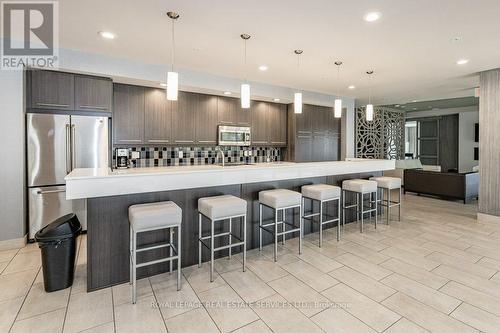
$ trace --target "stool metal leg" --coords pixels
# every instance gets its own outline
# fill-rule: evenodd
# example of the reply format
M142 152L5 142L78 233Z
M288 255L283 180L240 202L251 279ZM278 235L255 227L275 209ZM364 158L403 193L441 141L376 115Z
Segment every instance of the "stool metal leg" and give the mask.
M202 250L201 246L202 230L202 216L199 212L198 216L199 226L199 230L198 249L198 266L200 269L202 262Z
M398 200L399 204L398 209L398 220L401 221L401 194L402 190L401 192L401 187L399 187L399 196Z
M378 193L377 191L373 193L375 193L375 229L377 228L378 214Z
M130 248L129 252L130 260L130 268L129 283L132 284L133 282L133 252L134 248L133 243L133 233L132 228L128 228L131 230L129 231L130 237L129 235L130 241Z
M321 201L319 201L319 218L319 247L322 247L323 237L323 224L322 226L323 218L323 202Z
M342 190L342 230L343 228L342 232L344 232L346 215L345 200L346 193L345 190Z
M286 237L287 236L283 233L286 231L285 218L285 210L283 210L285 209L281 210L282 220L283 224L282 222L282 234L283 232L282 239L282 244L285 245Z
M259 203L259 251L262 251L262 217L262 205L263 204Z
M301 202L301 215L304 211L305 213L305 199L306 198L302 197ZM301 227L300 237L302 238L304 237L304 233Z
M337 241L341 240L340 239L340 219L341 215L340 196L337 200L337 211L338 209L337 216Z
M356 193L356 197L357 213L357 219L359 222L360 218L360 206L359 206L360 204L359 195L360 197L359 193ZM363 197L361 197L361 206L363 203ZM362 220L362 217L361 218Z
M212 220L210 220L211 224L211 236L210 240L211 244L210 251L210 261L211 259L210 266L210 282L213 282L214 262L214 221Z
M232 218L230 218L229 221L229 245L233 244L232 243ZM232 254L232 247L229 247L229 254L228 258L230 261Z
M173 228L169 228L169 240L170 244L173 244L173 235L174 233ZM173 262L171 259L169 262L169 273L171 274L173 270ZM173 255L173 249L171 245L169 251L169 256L172 257Z
M244 244L243 247L243 272L247 271L246 270L246 216L247 215L243 216L243 240Z
M177 264L177 290L179 291L181 288L181 252L182 254L181 247L181 225L180 225L177 227L178 231L177 239L178 237L177 244L177 257L178 255Z
M299 208L299 255L302 254L303 242L303 216L302 205L300 205ZM293 210L295 209L294 207Z
M364 197L363 193L359 193L358 195L357 193L358 203L359 201L361 202L361 217L360 230L361 234L363 232L364 214ZM361 195L361 200L358 199Z
M275 219L274 232L274 261L277 262L278 241L278 211L276 210L274 210Z
M390 214L391 198L391 190L389 189L387 189L388 196L387 203L387 225L389 225Z
M137 285L136 279L137 281L136 274L136 270L137 263L136 258L137 238L137 234L134 230L133 233L133 273L132 282L133 286L132 291L133 295L132 296L132 303L135 304L136 304L136 283Z

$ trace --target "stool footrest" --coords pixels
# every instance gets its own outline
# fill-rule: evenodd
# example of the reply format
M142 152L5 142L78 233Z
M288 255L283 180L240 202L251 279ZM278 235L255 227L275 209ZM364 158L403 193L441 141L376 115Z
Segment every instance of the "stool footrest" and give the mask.
M295 226L294 224L287 221L280 221L276 223L279 225L284 224L288 225L292 227L296 227ZM273 221L272 223L264 224L259 227L263 227L274 226L275 224Z
M136 264L136 268L138 268L142 267L156 264L168 261L170 261L178 259L178 255L176 255L174 256L160 259L146 262L138 264Z
M232 243L225 246L214 248L214 251L225 249L226 249L239 246L244 245L244 241L235 235L231 233L224 233L224 235L227 235L237 240L239 242L235 243ZM212 238L209 236L206 237L198 238L198 241L207 248L210 249L210 246L206 244L205 244L204 240ZM215 237L220 235L219 233L218 235L214 235L214 240L215 238Z
M291 233L298 232L300 231L300 227L297 227L293 225L288 223L286 224L294 226L294 229L289 230L277 233L278 236L285 235ZM270 230L266 228L267 227L263 225L259 227L261 228L261 229L268 232L272 234L274 234L274 230Z
M162 244L150 246L142 247L136 249L136 251L137 253L145 251L157 249L171 246L173 244L169 243L165 243L167 244Z

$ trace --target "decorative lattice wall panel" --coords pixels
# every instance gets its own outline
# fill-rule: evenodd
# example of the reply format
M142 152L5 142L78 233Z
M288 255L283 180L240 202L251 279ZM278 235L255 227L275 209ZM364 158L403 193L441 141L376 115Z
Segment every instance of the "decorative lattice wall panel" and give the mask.
M356 156L360 158L400 159L404 159L404 138L405 122L404 113L396 110L380 107L375 107L374 121L366 121L365 107L356 108Z

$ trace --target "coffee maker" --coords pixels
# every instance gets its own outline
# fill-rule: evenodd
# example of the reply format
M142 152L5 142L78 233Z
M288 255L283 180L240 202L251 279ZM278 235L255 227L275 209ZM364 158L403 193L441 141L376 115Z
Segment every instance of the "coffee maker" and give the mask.
M115 153L116 158L115 161L115 166L118 170L119 169L129 168L129 150L125 148L116 148Z

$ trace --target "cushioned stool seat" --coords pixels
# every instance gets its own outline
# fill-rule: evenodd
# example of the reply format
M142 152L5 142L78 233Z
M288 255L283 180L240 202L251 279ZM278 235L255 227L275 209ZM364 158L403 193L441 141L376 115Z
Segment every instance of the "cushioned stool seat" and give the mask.
M169 226L181 224L182 218L182 212L181 208L171 201L165 201L167 202L162 202L133 205L129 207L129 220L132 227L136 232L143 230L159 228L168 228Z
M322 184L314 184L312 185L308 185L302 186L301 191L303 196L320 201L330 200L332 199L339 198L341 194L341 188L337 186Z
M367 193L376 192L377 190L377 185L378 185L376 181L359 179L355 179L351 180L344 180L342 183L342 188L345 190L353 192L363 193Z
M213 220L223 219L228 217L240 215L245 215L247 210L247 201L237 197L230 195L221 195L212 197L200 198L198 201L198 209L200 213L209 218Z
M302 196L301 193L285 189L275 189L273 190L268 190L259 192L259 202L269 207L276 209L281 209L287 207L293 206L297 206L301 205L301 200Z
M378 187L382 188L391 189L396 189L401 187L401 180L400 178L392 177L380 176L382 177L371 177L370 180L375 181L377 182L378 186Z

